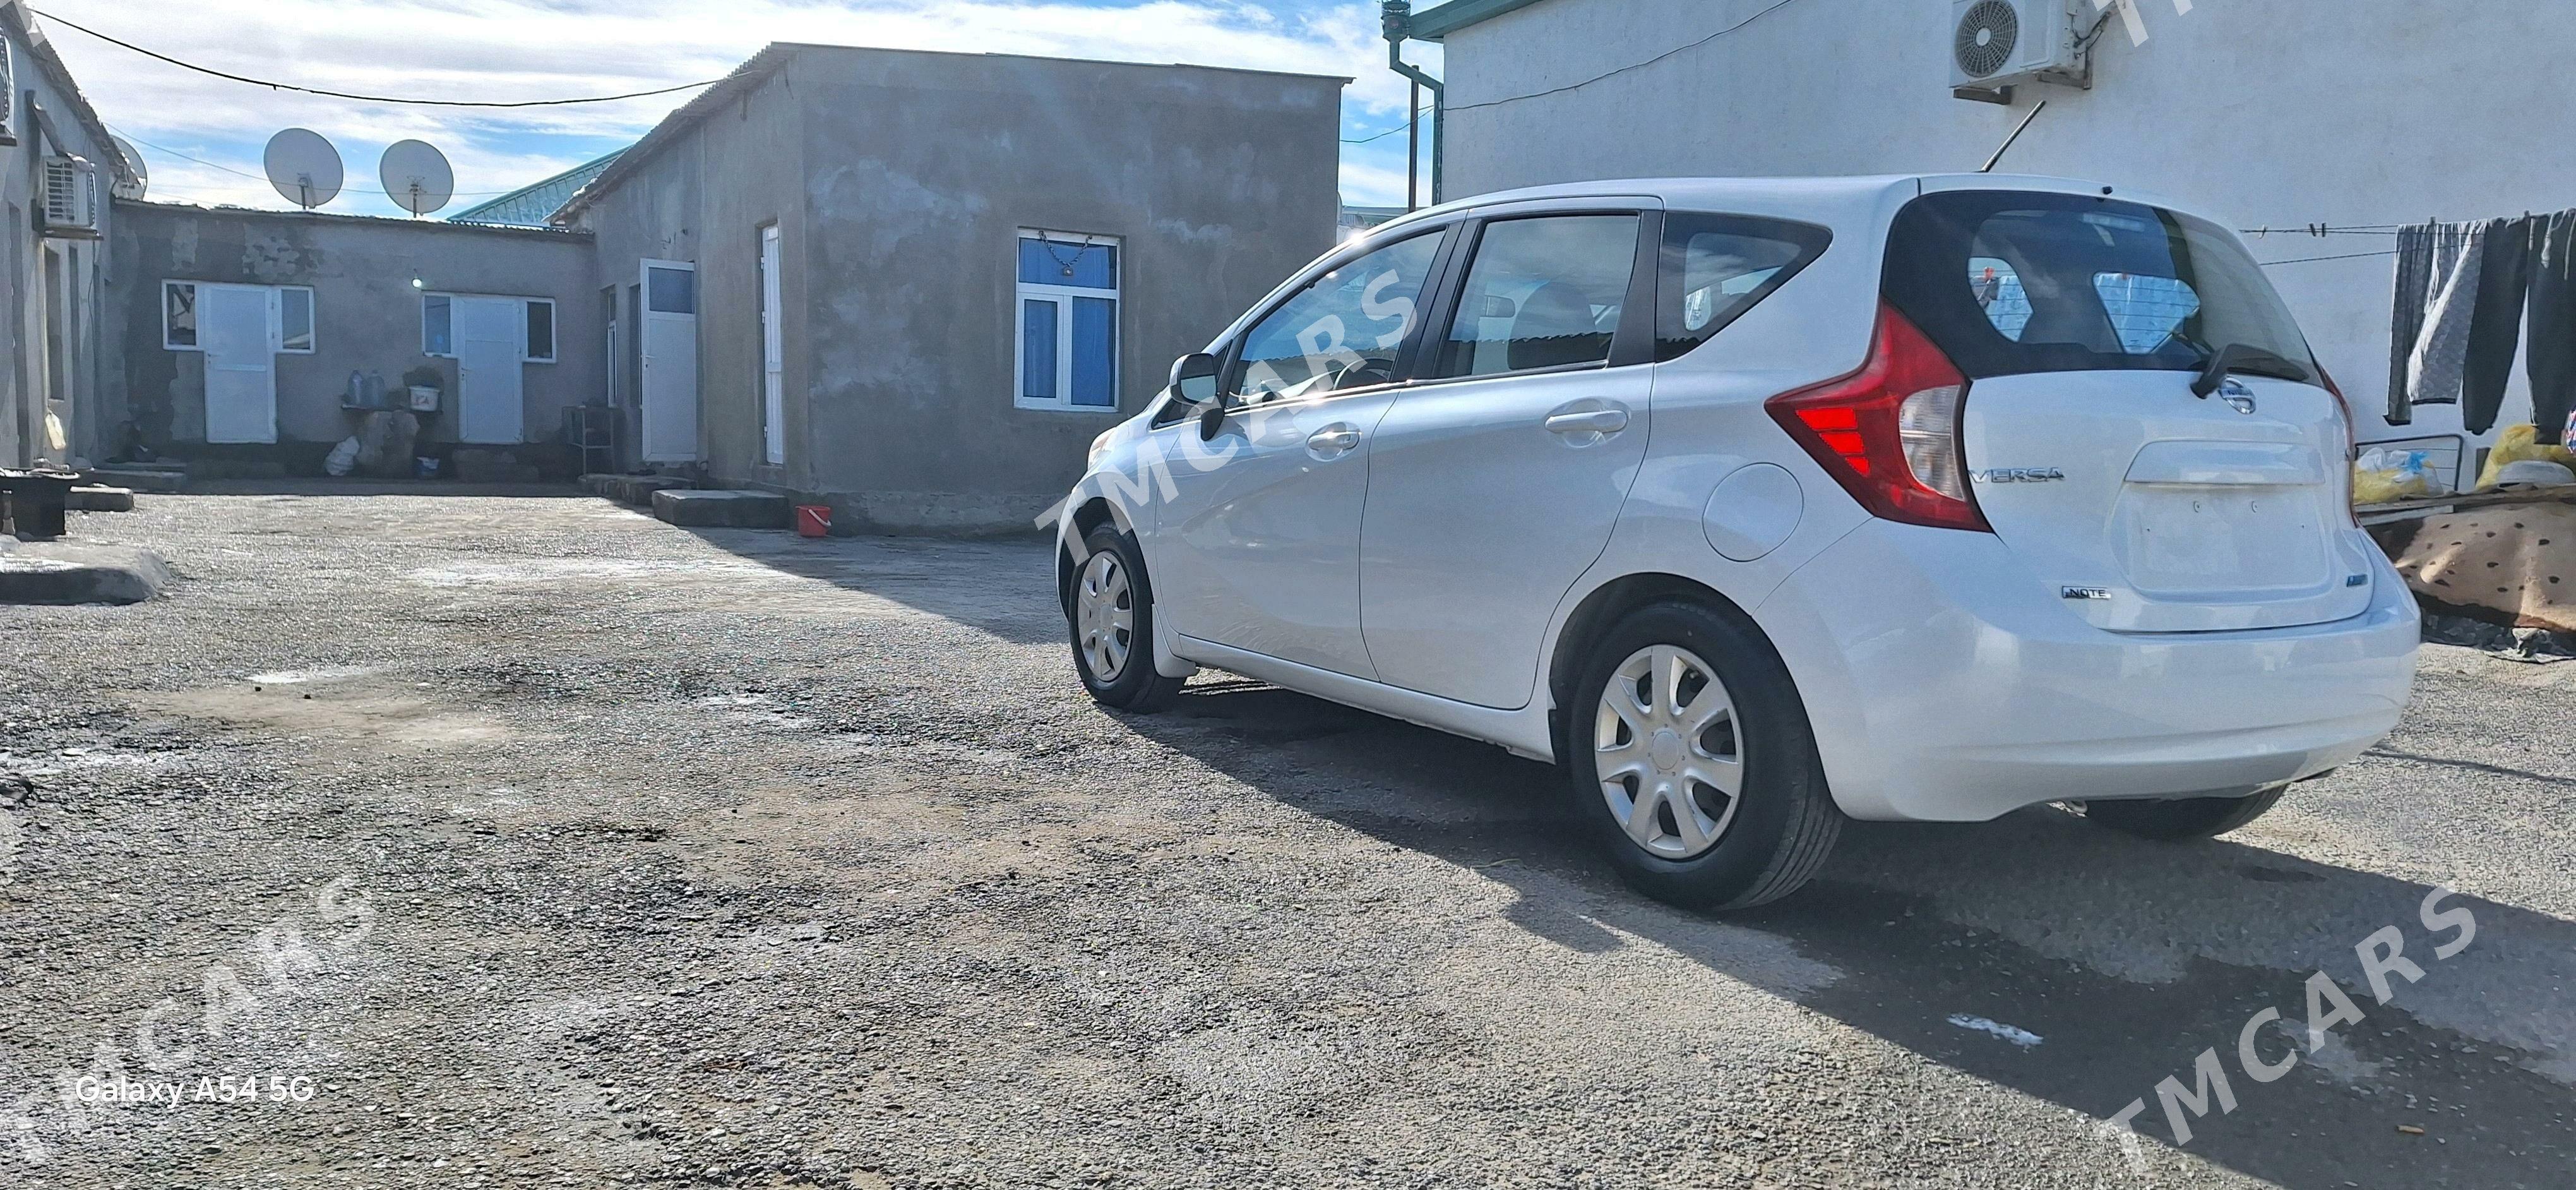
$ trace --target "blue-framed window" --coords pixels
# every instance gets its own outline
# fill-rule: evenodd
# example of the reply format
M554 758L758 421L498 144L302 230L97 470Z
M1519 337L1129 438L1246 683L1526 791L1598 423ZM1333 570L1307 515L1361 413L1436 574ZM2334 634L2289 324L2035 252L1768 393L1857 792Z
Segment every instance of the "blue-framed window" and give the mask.
M1115 237L1023 229L1017 239L1015 404L1023 408L1115 412L1119 403L1119 308L1124 264L1122 246Z

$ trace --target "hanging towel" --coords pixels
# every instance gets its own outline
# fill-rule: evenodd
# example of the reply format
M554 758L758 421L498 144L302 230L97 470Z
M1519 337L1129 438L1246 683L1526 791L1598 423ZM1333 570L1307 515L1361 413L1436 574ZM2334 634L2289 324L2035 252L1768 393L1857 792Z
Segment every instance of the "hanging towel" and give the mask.
M2564 437L2576 404L2576 210L2536 218L2531 238L2528 307L2530 338L2527 367L2541 443L2556 443Z
M2410 405L2459 402L2465 384L2472 324L2484 258L2484 225L2429 224L2401 229L2394 304L2389 420L2396 425L2411 422Z

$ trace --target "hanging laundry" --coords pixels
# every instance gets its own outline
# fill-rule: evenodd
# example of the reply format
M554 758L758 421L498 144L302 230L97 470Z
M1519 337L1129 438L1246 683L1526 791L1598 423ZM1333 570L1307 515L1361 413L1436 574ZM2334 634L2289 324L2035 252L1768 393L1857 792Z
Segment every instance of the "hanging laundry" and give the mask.
M2496 423L2521 343L2527 285L2533 269L2533 228L2546 220L2512 216L2487 221L2479 233L2483 243L2482 261L2472 316L2467 356L2462 379L2463 424L2470 433L2484 433Z
M2398 241L2388 419L2393 424L2408 424L2414 404L2457 403L2464 387L2478 284L2484 265L2483 225L2427 224L2400 229Z
M2536 218L2532 236L2528 312L2531 342L2526 363L2535 411L2534 421L2543 444L2561 441L2576 422L2576 210Z

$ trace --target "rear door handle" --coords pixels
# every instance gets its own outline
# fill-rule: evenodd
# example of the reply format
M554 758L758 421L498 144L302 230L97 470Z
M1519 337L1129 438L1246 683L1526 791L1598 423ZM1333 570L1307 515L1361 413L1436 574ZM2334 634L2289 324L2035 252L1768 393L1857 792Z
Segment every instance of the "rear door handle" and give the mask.
M1355 449L1361 441L1360 430L1341 424L1318 430L1306 440L1310 451L1325 454L1340 454Z
M1544 424L1548 431L1560 434L1612 434L1624 430L1629 423L1628 413L1623 409L1609 408L1587 411L1559 413L1548 416Z

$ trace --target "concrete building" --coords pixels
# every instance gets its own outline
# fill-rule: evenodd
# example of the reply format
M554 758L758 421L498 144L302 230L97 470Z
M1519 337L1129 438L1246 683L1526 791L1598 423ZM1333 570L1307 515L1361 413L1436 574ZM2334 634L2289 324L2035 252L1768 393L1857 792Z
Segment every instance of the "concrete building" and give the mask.
M109 276L105 241L115 227L110 192L136 183L125 158L51 47L16 0L0 0L0 353L0 466L26 466L41 460L64 464L92 450L103 431L87 413L103 390L103 357L112 348L99 323ZM69 220L46 218L49 206Z
M704 470L712 479L834 505L837 525L895 530L1022 529L1081 472L1087 442L1160 388L1171 365L1336 238L1339 79L1209 68L776 44L663 122L571 201L555 221L597 236L597 288L585 304L609 322L603 341L629 463Z
M2242 227L2286 229L2253 243L2356 410L2363 440L2459 433L2457 406L2418 406L2412 427L2383 421L2391 320L2393 224L2492 217L2576 207L2576 162L2557 138L2576 118L2576 91L2561 84L2567 12L2544 4L2425 5L2418 0L2267 0L2263 3L2076 5L2082 21L2105 21L2093 51L2092 87L2025 85L2003 106L1951 96L1952 0L1799 0L1770 12L1777 0L1452 0L1416 14L1415 36L1445 45L1446 197L1532 184L1635 176L1852 174L1977 170L2041 100L2048 103L2002 162L2003 171L2080 177L2156 191L2226 214ZM2518 374L2503 424L2529 418L2529 394ZM2365 230L2312 238L2308 224Z
M423 367L438 373L438 408L421 419L420 453L442 456L467 443L558 473L574 469L561 444L565 407L605 398L591 236L559 230L119 201L108 329L116 344L98 416L112 424L130 423L155 453L191 460L201 474L320 474L325 453L358 430L365 410L347 408L351 374L374 375L400 401L406 373Z

